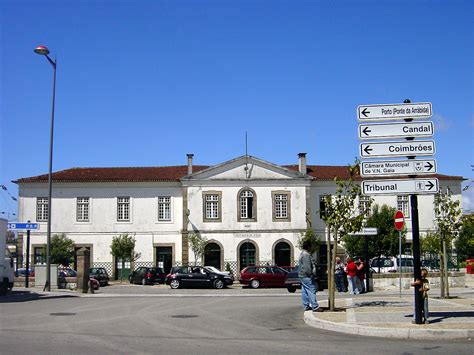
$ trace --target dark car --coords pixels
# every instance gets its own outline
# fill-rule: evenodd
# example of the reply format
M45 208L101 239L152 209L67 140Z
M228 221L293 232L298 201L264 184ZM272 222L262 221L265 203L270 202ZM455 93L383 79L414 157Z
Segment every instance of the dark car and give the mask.
M220 272L216 272L205 267L195 266L197 267L187 266L181 266L179 267L173 267L170 272L166 277L166 284L170 286L173 289L190 287L188 288L199 287L212 287L217 289L221 289L225 287L233 284L233 280L230 275Z
M163 269L158 267L139 267L129 275L129 279L130 283L146 285L152 285L160 283L164 283L166 274L165 274Z
M297 266L296 269L287 273L287 276L285 281L285 285L287 288L288 292L293 293L295 292L297 288L301 288L301 283L298 274L299 269ZM317 264L317 279L318 291L322 291L328 288L327 266L323 264Z
M95 268L95 267L89 269L89 276L99 282L100 286L105 286L109 284L109 276L105 268Z
M285 287L285 281L287 273L285 270L277 266L249 266L244 268L241 272L239 282L245 286L249 286L253 288L266 287Z

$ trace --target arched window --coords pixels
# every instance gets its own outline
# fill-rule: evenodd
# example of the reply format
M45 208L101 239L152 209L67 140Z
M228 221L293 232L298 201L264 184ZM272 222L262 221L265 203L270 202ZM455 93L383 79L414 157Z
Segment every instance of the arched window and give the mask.
M238 221L256 221L256 199L255 192L250 189L246 188L240 191L238 197Z

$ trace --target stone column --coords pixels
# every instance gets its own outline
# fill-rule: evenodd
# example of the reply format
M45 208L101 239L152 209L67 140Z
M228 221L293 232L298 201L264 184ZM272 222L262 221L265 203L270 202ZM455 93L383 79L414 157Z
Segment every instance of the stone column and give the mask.
M83 293L87 293L89 286L89 279L90 257L90 252L87 248L82 248L77 251L77 291Z

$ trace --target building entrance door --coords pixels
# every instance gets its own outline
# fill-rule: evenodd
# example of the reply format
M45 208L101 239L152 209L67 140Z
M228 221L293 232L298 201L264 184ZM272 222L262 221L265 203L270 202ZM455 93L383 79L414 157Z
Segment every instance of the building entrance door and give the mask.
M255 245L249 242L244 242L241 246L239 250L240 257L239 264L240 270L241 270L247 266L251 265L255 265L256 261L256 250Z
M276 244L275 249L275 264L278 266L290 266L291 264L291 249L289 244L285 242L280 242Z
M172 247L170 246L168 247L157 247L155 248L156 254L156 266L159 267L163 268L164 272L167 274L171 271L172 265Z
M219 245L215 243L208 243L205 248L204 263L203 267L204 266L213 266L221 270L222 270L221 259L221 249Z

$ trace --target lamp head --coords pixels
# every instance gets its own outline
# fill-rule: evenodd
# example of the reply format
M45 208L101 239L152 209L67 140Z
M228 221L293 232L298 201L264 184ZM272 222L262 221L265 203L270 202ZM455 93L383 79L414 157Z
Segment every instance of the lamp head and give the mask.
M37 46L34 50L34 52L40 55L48 55L50 53L47 47L45 46Z

